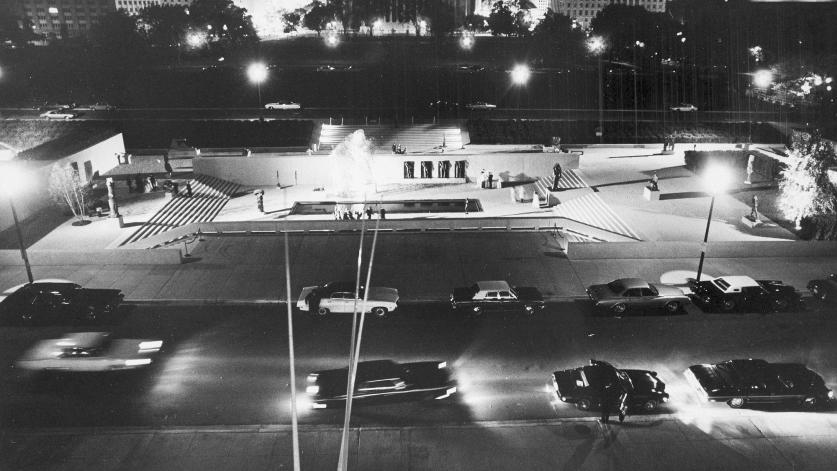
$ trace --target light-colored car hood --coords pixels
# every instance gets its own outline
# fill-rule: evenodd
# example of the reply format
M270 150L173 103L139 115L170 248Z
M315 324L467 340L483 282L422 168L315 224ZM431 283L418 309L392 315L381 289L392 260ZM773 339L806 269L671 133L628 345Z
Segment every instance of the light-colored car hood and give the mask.
M651 284L658 292L660 296L681 296L686 295L682 289L676 286L660 284Z

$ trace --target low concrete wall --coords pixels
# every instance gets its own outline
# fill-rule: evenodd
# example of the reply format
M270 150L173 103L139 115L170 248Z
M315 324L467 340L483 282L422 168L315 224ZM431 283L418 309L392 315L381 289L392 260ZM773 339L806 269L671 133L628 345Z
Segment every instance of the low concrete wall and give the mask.
M598 243L574 243L568 253L568 258L575 260L600 259L646 259L651 258L662 259L699 257L702 243L696 242L670 241L672 242L620 242ZM706 257L713 258L798 257L833 256L837 251L837 241L725 241L711 242L707 246Z
M88 265L92 264L109 265L159 265L178 264L182 263L181 250L177 248L172 248L152 250L136 249L97 250L81 251L35 250L28 250L27 254L30 264L34 266L67 265ZM0 265L23 265L23 261L19 250L0 250Z

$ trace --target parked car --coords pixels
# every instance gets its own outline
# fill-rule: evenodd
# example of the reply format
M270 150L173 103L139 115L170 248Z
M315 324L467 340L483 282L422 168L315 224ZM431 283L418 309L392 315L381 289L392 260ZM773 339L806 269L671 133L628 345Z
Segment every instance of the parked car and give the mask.
M355 301L355 282L337 281L339 282L330 282L323 285L304 287L301 292L297 302L297 308L302 311L309 311L318 316L326 316L332 313L353 313L356 304L360 310L364 303L365 290L362 286ZM399 298L398 290L394 288L378 287L370 287L366 307L366 312L370 312L377 317L383 317L396 309Z
M53 102L45 101L41 103L34 106L33 108L39 111L46 111L60 109L71 109L75 108L77 104L74 102Z
M686 112L697 111L698 109L696 106L688 103L680 103L680 104L673 106L670 107L670 110L673 111Z
M557 396L561 401L574 404L581 410L597 409L602 407L603 394L606 386L614 387L622 393L627 394L627 404L629 409L650 412L656 410L660 404L667 402L669 398L669 394L665 392L665 383L658 379L656 372L644 370L626 369L618 369L608 362L592 359L589 365L567 370L555 371L552 376L552 383ZM612 410L618 410L615 404Z
M294 102L271 102L273 103L268 103L264 105L266 109L273 110L300 110L302 106L298 103Z
M691 299L699 306L704 309L728 312L736 310L743 311L772 312L803 308L802 299L793 286L785 285L780 281L774 280L756 280L748 276L725 276L699 282L691 281L690 286L692 290Z
M690 302L688 295L679 288L671 285L650 283L638 278L620 278L605 284L591 285L586 291L593 304L594 308L617 315L623 314L629 311L640 311L650 309L659 309L671 314L677 313L682 307Z
M77 106L73 109L78 110L101 111L111 111L116 110L116 107L112 105L105 103L97 102L92 104L86 104Z
M486 312L498 311L515 312L523 312L532 316L536 311L545 308L545 303L542 295L535 287L513 287L506 281L496 280L494 281L479 281L468 287L456 287L450 297L451 307L455 310L460 310L475 315L480 315Z
M806 286L813 296L814 297L823 301L834 301L837 297L837 273L831 273L824 279L810 280Z
M62 108L48 111L44 113L40 114L40 117L51 119L72 119L78 117L79 113L76 112L71 109L67 108Z
M377 402L431 399L441 400L453 395L458 390L445 361L428 361L398 364L390 359L358 362L353 398L355 405ZM313 408L326 408L330 406L343 406L346 400L348 368L314 372L308 375L306 392L311 400Z
M114 321L118 305L124 297L119 289L90 289L71 282L46 280L25 284L6 291L0 299L0 322L29 325L30 324L70 324L83 322Z
M59 339L52 339L39 341L25 353L16 363L17 367L25 370L42 371L100 372L141 368L151 364L154 356L160 351L164 341L153 339L116 339L110 333L98 332L78 332L67 334Z
M770 403L796 404L808 408L821 407L834 398L834 393L827 388L822 377L802 364L790 363L772 363L759 359L730 360L715 364L691 365L684 373L689 383L704 401L725 402L732 408L740 408L749 404Z
M471 110L488 110L497 108L497 105L489 103L482 101L476 101L478 102L473 102L465 105L465 108Z

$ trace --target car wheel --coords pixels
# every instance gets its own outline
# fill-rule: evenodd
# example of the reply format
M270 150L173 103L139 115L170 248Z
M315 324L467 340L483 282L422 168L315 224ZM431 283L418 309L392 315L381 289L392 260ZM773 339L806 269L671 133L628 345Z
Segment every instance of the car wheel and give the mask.
M535 310L534 306L528 305L524 306L525 315L532 317L530 316L534 316L535 312Z
M670 314L674 314L678 312L680 309L680 303L675 301L667 302L664 306L665 311Z
M734 409L739 409L743 407L746 403L745 399L740 397L736 397L731 399L727 402L728 406Z
M576 402L576 407L580 410L589 411L592 407L592 403L590 399L586 398L583 398Z
M477 306L475 306L472 308L472 312L474 316L479 316L481 315L483 311L481 307Z
M387 315L388 311L386 308L382 307L376 307L372 309L372 314L376 317L380 318L384 318Z
M616 315L620 315L624 314L627 310L627 305L624 303L619 303L614 305L611 309L612 313Z
M330 312L328 308L323 307L319 307L317 311L317 315L320 317L324 317L328 315Z
M723 311L728 312L732 311L736 308L736 304L734 300L730 299L724 299L721 304L721 307Z
M659 406L659 402L657 400L653 399L649 399L642 404L642 410L645 412L651 412L655 411L658 407Z

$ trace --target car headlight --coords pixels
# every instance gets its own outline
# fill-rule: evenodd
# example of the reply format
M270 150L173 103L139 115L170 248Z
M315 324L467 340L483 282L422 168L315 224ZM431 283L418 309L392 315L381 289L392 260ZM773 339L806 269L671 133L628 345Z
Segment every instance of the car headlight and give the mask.
M447 362L440 362L437 366L438 369L443 369L447 367Z
M319 375L317 374L309 374L307 377L307 382L310 383L315 383Z
M131 367L136 366L141 366L151 364L152 360L148 358L144 358L146 359L134 359L126 360L125 362L125 366Z
M834 399L834 392L830 390L829 390L827 394L827 397L830 399Z
M160 350L163 344L163 340L155 340L153 341L144 341L139 343L139 348L140 352L156 351Z
M306 393L310 395L314 395L318 394L320 387L317 385L310 385L306 387Z

